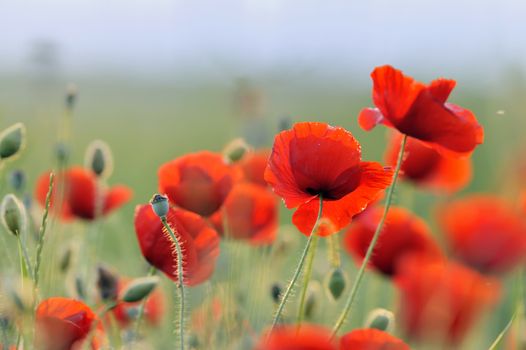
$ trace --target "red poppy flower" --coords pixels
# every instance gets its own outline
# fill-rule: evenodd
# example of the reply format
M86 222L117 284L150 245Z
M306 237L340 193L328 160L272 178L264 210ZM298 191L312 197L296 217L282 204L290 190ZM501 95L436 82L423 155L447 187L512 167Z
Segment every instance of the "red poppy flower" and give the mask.
M434 241L427 225L423 220L405 209L397 207L391 207L388 213L387 218L373 255L369 263L374 268L384 274L390 276L396 273L396 269L398 264L405 255L415 253L425 254L438 259L441 255L440 249ZM359 263L363 260L372 238L383 213L383 207L370 208L370 214L354 221L344 236L344 246L347 252L353 256Z
M212 275L219 252L219 237L216 231L208 225L202 217L192 212L176 208L170 208L167 219L182 247L184 268L184 284L191 286L204 282ZM164 230L163 225L149 204L136 207L135 220L135 229L142 254L149 263L163 272L174 281L178 281L177 268L177 261L172 241Z
M293 216L293 222L302 233L309 235L315 223L318 213L320 195L323 199L323 219L332 223L319 233L324 236L333 233L346 226L354 215L363 211L371 201L375 199L379 193L390 185L393 171L385 169L378 163L361 161L361 151L360 146L351 133L340 127L333 127L324 123L306 122L295 124L291 130L283 131L276 136L272 153L265 172L265 179L273 188L276 194L282 197L288 208L298 208Z
M166 163L161 166L158 173L159 181L159 192L167 195L172 203L182 208L206 217L210 216L220 208L234 184L240 176L239 170L225 163L222 155L206 151L202 151L197 153L186 155Z
M497 301L500 289L497 281L482 276L475 271L461 265L437 260L430 262L428 258L423 259L417 256L404 258L395 281L401 292L401 309L399 313L402 323L408 335L418 339L431 340L442 342L455 343L460 342L466 333L485 311Z
M445 156L430 147L425 143L413 138L408 138L405 148L403 162L401 166L401 176L405 179L425 188L439 192L454 192L459 190L466 186L470 181L472 177L472 168L471 159L467 157L460 158ZM402 138L402 134L396 133L392 137L386 153L386 164L395 166L398 159Z
M382 124L396 129L406 135L420 140L442 153L459 156L470 154L478 144L483 142L483 130L472 112L459 106L445 102L456 84L455 80L440 79L434 80L428 85L419 82L390 66L382 66L376 68L371 74L373 81L373 101L377 108L366 108L361 111L358 119L362 129L369 130L378 124Z
M525 260L526 254L526 224L512 206L506 202L496 197L488 195L474 195L451 203L441 209L439 213L439 219L451 247L455 255L464 262L483 273L502 272L508 271Z
M120 207L131 199L132 195L132 190L125 186L120 185L109 188L105 188L97 182L95 174L90 171L78 166L74 166L55 177L51 203L52 211L57 202L57 198L59 191L63 191L64 201L61 206L61 217L66 220L76 218L91 220L95 218L96 200L97 195L101 196L102 210L102 214L105 215ZM35 197L40 204L44 207L49 185L49 179L50 173L47 172L40 176L37 182L35 193Z
M264 178L264 174L271 152L265 149L254 152L252 152L246 155L240 160L238 164L242 171L245 180L252 183L257 184L261 186L267 187L268 185Z
M385 332L375 329L356 329L342 336L340 343L340 350L406 350L410 350L409 346L399 339Z
M227 227L227 234L229 238L248 240L253 245L270 244L274 241L277 232L278 224L278 202L276 196L263 187L249 183L242 183L235 186L225 201L223 206L220 212L212 217L212 221L220 233L223 234L223 224L226 223Z
M158 326L163 318L164 309L164 296L161 287L159 286L148 296L144 306L144 320L152 326ZM138 310L142 302L129 303L123 302L119 302L112 312L115 318L121 327L126 328L136 320L135 316L138 314ZM125 278L119 279L117 290L119 294L126 289L128 285L132 280Z
M337 350L338 348L335 342L331 341L330 338L331 334L329 330L317 325L302 324L302 325L298 332L296 325L281 326L275 329L267 340L267 334L264 334L255 348L255 350Z
M40 303L36 311L35 342L40 350L74 350L82 348L84 341L89 340L88 336L93 330L95 332L91 346L92 349L98 349L100 345L95 329L98 328L99 335L102 331L101 326L94 312L88 306L81 302L71 299L58 297L54 297L45 300Z

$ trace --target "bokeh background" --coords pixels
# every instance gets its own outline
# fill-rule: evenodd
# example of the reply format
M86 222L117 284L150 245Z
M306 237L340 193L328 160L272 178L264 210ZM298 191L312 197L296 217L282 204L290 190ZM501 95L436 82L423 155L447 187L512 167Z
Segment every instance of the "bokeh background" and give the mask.
M110 182L127 184L135 190L134 200L106 222L100 250L101 259L119 268L123 274L140 275L143 264L134 235L132 218L135 204L146 202L157 187L157 169L160 164L179 155L204 149L219 150L234 137L242 136L257 147L270 146L282 120L319 120L342 126L352 131L362 144L366 160L382 160L385 143L385 129L365 133L358 128L356 117L360 109L371 104L369 73L375 66L388 63L425 82L440 76L456 79L458 84L450 100L474 111L486 132L486 142L474 152L475 178L465 192L488 191L511 196L518 190L508 185L524 163L526 119L526 2L518 0L365 1L259 0L232 1L174 0L127 1L123 0L0 0L0 121L3 128L17 121L27 124L29 143L21 159L10 167L26 169L31 187L38 175L54 165L54 146L64 111L64 96L67 84L74 83L79 91L72 126L72 163L82 164L86 147L92 139L102 139L111 146L115 161L115 170ZM396 199L432 221L433 204L444 199L401 186ZM503 303L484 339L491 339L509 319L509 307ZM263 326L270 315L259 315L256 307L251 315ZM286 279L293 270L284 264L281 272ZM329 323L334 318L330 310L321 318ZM283 209L283 223L289 222L290 213ZM374 288L383 289L380 280ZM391 300L382 299L387 307Z

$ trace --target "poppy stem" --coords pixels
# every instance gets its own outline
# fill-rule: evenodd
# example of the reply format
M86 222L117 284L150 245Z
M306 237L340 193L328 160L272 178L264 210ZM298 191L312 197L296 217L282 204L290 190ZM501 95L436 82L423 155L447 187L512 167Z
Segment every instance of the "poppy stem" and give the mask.
M295 284L301 273L304 265L307 254L309 251L314 238L318 236L315 234L317 227L322 215L323 200L320 194L319 201L319 207L318 214L317 218L310 235L308 239L297 266L293 276L286 289L281 299L274 317L270 331L267 336L270 336L280 319L284 308L293 289Z
M396 183L401 167L403 160L404 152L407 139L407 135L404 135L402 141L393 177L392 183L387 192L383 214L376 229L368 248L365 256L359 269L350 293L343 310L336 322L333 328L331 338L334 338L337 333L345 321L350 311L362 280L367 266L372 255L375 247L379 238L391 204Z
M134 336L136 339L139 332L139 331L142 319L144 315L145 310L145 306L148 299L148 297L147 297L142 300L139 308L135 326L134 329ZM154 266L150 266L150 268L147 275L148 277L153 276L155 275L157 270Z
M299 307L297 318L297 330L299 330L301 326L305 312L305 300L308 288L309 283L311 278L314 258L316 251L319 238L320 237L315 234L310 248L308 254L306 270L305 270L301 292L300 296Z
M185 299L185 293L183 281L183 267L182 250L180 244L168 222L166 216L162 216L161 220L165 228L169 234L175 245L177 255L178 283L177 287L178 287L180 294L179 322L180 340L180 349L184 350L184 321Z

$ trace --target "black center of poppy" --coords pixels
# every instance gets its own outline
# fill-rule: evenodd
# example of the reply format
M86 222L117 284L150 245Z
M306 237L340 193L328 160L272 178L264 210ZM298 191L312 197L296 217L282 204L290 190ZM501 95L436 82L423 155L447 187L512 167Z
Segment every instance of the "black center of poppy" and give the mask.
M308 193L312 195L319 195L328 200L334 200L339 199L332 194L330 190L322 189L317 189L310 187L308 187L304 190Z

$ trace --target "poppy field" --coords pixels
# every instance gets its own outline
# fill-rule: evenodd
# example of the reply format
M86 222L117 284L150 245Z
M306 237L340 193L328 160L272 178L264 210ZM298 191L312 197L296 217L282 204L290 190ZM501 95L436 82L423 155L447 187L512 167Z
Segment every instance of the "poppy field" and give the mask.
M234 89L183 87L135 87L122 83L106 87L110 93L99 92L92 80L36 94L20 83L0 98L0 116L10 114L17 119L3 118L0 136L0 222L0 349L74 350L87 349L404 350L413 349L525 349L524 266L526 259L526 171L521 134L525 124L516 114L524 111L514 97L520 89L496 98L434 71L426 80L418 72L382 64L362 73L369 83L363 90L330 92L305 88L284 105L298 113L275 115L264 109L265 90L239 80ZM17 97L31 95L31 103ZM217 118L203 118L201 114L215 114Z

